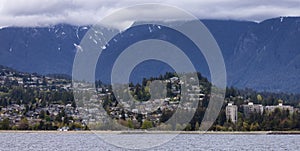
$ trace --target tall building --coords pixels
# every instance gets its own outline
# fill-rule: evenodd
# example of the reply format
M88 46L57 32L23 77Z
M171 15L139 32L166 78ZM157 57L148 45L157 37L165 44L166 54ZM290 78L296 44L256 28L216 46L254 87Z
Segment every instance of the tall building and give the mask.
M249 117L251 113L258 113L263 114L264 109L262 105L260 104L253 104L253 102L249 102L247 105L243 105L243 112L246 117Z
M283 103L279 103L278 105L274 106L267 106L266 105L265 110L269 112L273 112L276 108L279 108L281 110L290 110L288 111L292 114L294 111L294 107L293 107L289 105L283 105Z
M226 108L226 119L229 120L230 120L234 123L236 123L238 118L237 114L238 108L235 104L234 106L233 103L228 103L227 107Z

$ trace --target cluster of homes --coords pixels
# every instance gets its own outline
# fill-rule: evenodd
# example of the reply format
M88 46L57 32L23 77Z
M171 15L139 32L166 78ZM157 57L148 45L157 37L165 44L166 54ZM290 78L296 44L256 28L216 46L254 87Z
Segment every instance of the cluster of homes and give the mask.
M278 105L264 106L261 104L255 104L252 102L248 102L248 104L242 105L242 110L245 117L249 117L252 113L256 113L263 114L264 111L268 112L272 112L277 108L279 108L281 110L287 110L292 114L296 109L293 108L295 107L288 105L283 105L283 103L279 103ZM233 104L232 102L229 102L227 106L226 107L226 118L227 120L231 120L234 124L235 123L238 121L238 106Z
M25 104L20 105L16 104L12 104L5 107L2 107L0 111L0 122L4 119L9 119L11 124L11 125L18 126L18 125L22 118L26 117L30 126L40 122L42 120L41 117L41 113L48 114L49 118L54 119L63 111L64 111L65 116L72 117L74 117L71 119L80 119L80 116L77 110L70 104L65 105L55 104L50 104L50 105L46 107L40 107L35 105L37 104L32 104L32 106L35 106L33 110L28 110L30 107L23 105ZM63 118L65 117L60 117ZM72 122L74 121L69 121Z
M71 104L64 105L60 104L49 104L45 107L41 107L38 103L30 104L16 104L16 102L12 102L12 103L5 106L0 106L0 122L4 119L9 119L12 125L17 126L23 117L26 117L29 123L29 124L33 124L37 123L41 121L40 116L41 111L44 111L44 113L48 113L49 117L53 118L59 114L63 110L65 111L66 115L70 117L74 117L74 119L78 119L78 115L77 110L72 107ZM0 86L19 86L25 88L31 88L38 89L41 91L55 91L62 90L71 91L72 89L71 81L63 78L56 78L48 76L43 76L39 75L20 72L0 66Z
M171 84L171 89L172 97L169 96L167 97L152 99L143 102L135 101L131 100L130 98L126 99L115 94L118 102L113 102L105 112L99 104L103 104L104 100L111 98L111 92L107 90L98 89L101 93L95 94L88 98L83 98L83 102L82 105L77 105L78 109L82 115L83 120L88 123L92 123L96 122L103 123L107 122L107 118L109 117L116 120L120 119L136 121L139 120L143 121L148 120L154 123L159 123L162 115L162 110L167 110L171 112L176 110L180 105L180 109L187 111L195 111L197 108L197 103L204 99L205 95L202 91L202 87L198 85L191 84L187 86L186 92L185 92L188 99L182 104L180 100L179 94L182 93L178 85L183 83L178 77L174 77L162 81L166 84L168 83ZM190 84L195 79L192 77L188 79ZM84 89L82 86L82 91L88 92L88 88ZM128 88L129 90L132 88Z
M42 110L52 118L56 117L63 109L66 114L74 119L81 119L85 123L91 123L96 122L105 123L109 117L113 119L122 119L135 121L139 119L143 121L147 119L157 124L161 118L163 110L174 111L180 106L180 109L188 111L195 111L197 108L197 103L205 97L205 95L202 91L203 87L199 86L194 77L188 77L183 81L190 84L186 84L186 92L181 92L180 85L185 84L176 76L161 81L165 84L171 84L171 89L172 96L151 99L144 102L138 102L130 100L127 101L118 99L118 102L113 102L109 106L109 108L104 110L102 106L105 100L113 98L112 93L107 87L99 88L96 89L96 93L91 93L91 95L83 95L77 103L77 109L73 108L70 103L66 105L56 104L49 104L45 107L35 106L33 110L28 108L23 104L20 105L16 104L12 104L1 108L0 113L0 120L7 118L11 121L12 125L16 125L20 122L21 118L25 116L30 124L33 124L41 121L40 116ZM37 75L18 72L4 68L0 68L0 85L5 85L7 82L27 88L37 88L43 91L55 91L59 89L64 89L68 91L73 91L74 93L81 92L94 92L95 88L90 88L90 85L84 83L74 84L76 89L72 88L71 81L69 80ZM179 97L184 94L188 98L183 104Z
M11 84L23 86L23 87L38 88L42 90L53 90L63 88L61 89L70 90L72 89L70 80L68 80L61 78L54 78L47 76L40 76L40 75L24 73L11 70L12 69L2 68L0 66L0 85L3 85L7 83L11 83Z

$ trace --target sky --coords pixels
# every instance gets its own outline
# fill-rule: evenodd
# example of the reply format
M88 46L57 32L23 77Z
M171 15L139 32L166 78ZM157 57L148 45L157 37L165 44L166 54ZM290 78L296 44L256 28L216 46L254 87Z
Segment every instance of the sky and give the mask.
M85 25L97 23L102 18L119 9L137 4L150 3L157 3L171 5L183 9L201 19L239 20L260 21L271 18L282 16L300 16L300 0L163 0L154 0L150 1L142 0L0 0L0 27L7 26L46 26L61 23L66 23L76 25ZM156 10L164 13L163 10Z

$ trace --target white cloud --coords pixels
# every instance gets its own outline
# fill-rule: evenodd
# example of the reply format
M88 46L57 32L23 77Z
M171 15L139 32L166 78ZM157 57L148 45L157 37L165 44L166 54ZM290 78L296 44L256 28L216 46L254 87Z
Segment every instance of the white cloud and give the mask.
M45 26L60 23L66 23L78 25L91 24L95 23L105 16L118 9L138 4L146 3L149 1L143 0L68 0L0 0L0 26ZM167 0L163 1L159 0L154 0L150 3L157 3L173 5L188 11L199 18L214 19L228 19L251 20L260 21L269 18L281 16L300 16L300 0L254 0L250 1L238 0L190 0L186 1L176 0ZM166 15L164 11L160 10L162 15Z

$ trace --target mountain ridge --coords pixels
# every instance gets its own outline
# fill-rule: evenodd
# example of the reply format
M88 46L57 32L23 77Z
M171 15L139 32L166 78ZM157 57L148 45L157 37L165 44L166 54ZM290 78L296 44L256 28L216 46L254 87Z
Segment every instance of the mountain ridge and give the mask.
M300 17L278 17L259 22L227 20L215 20L207 19L201 20L207 27L215 38L221 49L224 59L227 71L228 79L228 85L243 88L247 87L262 91L276 91L295 92L300 93L300 79L298 78L300 73L300 43L298 42L300 38ZM66 24L61 24L48 27L7 27L0 29L0 64L6 66L11 67L20 71L31 72L36 72L42 74L66 74L71 75L73 61L76 51L76 46L79 45L80 41L91 26L74 26ZM209 77L209 73L204 65L200 65L196 68L202 71L205 76ZM152 70L156 70L156 68L150 65L142 65L142 67ZM163 66L156 73L167 71L167 67ZM203 60L195 58L191 60L201 64ZM138 74L146 70L136 70L137 77L141 77ZM145 33L142 38L146 37L150 33ZM106 74L99 71L96 75ZM134 32L139 33L143 29L139 29ZM109 80L105 77L104 81ZM187 49L193 49L188 46Z

